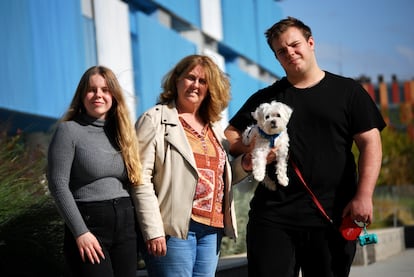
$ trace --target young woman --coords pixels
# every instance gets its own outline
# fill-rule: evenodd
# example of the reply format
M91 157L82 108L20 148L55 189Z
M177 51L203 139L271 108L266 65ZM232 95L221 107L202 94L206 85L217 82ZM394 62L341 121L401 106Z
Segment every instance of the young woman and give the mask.
M50 191L65 222L64 254L70 276L101 276L135 277L137 260L136 239L136 223L134 209L130 195L131 186L141 183L140 175L141 169L135 132L122 94L122 90L113 72L108 68L101 66L95 66L88 69L81 78L69 109L59 123L50 145L48 157L48 178Z

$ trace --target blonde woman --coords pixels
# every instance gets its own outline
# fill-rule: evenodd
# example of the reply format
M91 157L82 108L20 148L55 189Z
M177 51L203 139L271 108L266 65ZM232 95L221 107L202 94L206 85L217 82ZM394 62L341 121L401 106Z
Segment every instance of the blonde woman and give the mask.
M50 192L65 223L64 254L68 272L73 276L104 276L135 277L137 257L136 242L136 224L134 210L130 195L131 187L141 182L141 169L135 132L126 106L121 87L114 73L108 68L101 66L95 66L88 69L81 78L69 109L59 123L51 142L48 155L48 178Z
M143 170L143 181L141 185L134 187L137 214L145 244L143 252L149 276L189 276L214 276L220 251L220 245L223 234L233 238L237 235L231 184L231 171L226 151L228 145L220 125L221 112L227 107L230 96L230 85L226 76L209 57L201 55L192 55L183 58L166 76L163 83L163 92L159 95L160 103L147 111L137 120L136 127L140 148L140 154Z

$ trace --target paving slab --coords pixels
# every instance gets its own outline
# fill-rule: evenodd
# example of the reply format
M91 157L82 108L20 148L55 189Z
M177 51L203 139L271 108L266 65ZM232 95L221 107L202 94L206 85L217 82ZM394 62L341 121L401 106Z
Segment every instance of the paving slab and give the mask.
M414 277L414 248L409 248L404 251L388 258L384 260L380 261L364 266L353 266L351 269L350 277Z

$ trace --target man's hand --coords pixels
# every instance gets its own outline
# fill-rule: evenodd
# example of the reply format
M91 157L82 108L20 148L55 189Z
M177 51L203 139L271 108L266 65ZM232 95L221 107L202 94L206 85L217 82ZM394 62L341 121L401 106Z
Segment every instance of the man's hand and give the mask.
M241 162L243 169L247 172L249 172L253 170L252 159L252 154L250 151L249 153L243 154L242 160ZM269 164L276 160L277 155L276 155L278 147L277 145L276 147L272 148L267 157L267 164Z

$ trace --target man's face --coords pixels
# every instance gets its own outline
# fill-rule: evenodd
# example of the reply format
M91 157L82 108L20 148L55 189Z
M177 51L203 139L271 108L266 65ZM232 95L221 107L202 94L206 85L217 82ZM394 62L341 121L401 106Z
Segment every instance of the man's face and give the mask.
M274 50L276 58L278 59L281 65L285 70L287 75L293 75L298 73L302 73L307 71L311 65L314 59L314 41L311 36L307 41L299 29L294 27L289 27L279 38L272 40L272 49Z

